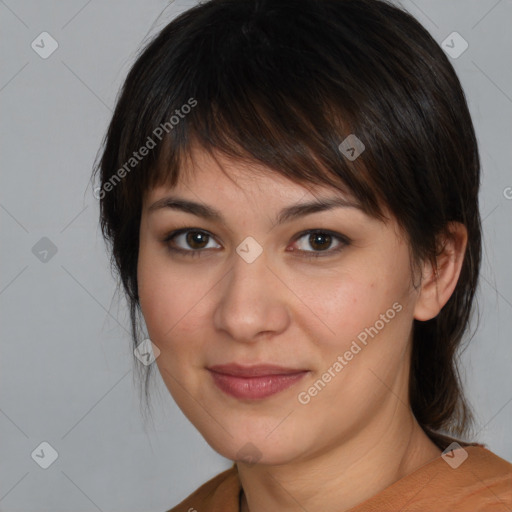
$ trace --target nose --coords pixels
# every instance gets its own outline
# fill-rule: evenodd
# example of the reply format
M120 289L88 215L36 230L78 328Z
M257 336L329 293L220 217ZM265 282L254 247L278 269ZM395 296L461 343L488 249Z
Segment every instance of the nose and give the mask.
M290 323L290 316L286 301L286 296L291 293L276 275L276 271L269 267L265 251L254 261L249 263L235 253L233 267L226 277L221 281L222 285L219 289L219 299L214 312L214 325L216 329L229 334L231 338L240 342L255 342L266 336L275 336L285 331Z

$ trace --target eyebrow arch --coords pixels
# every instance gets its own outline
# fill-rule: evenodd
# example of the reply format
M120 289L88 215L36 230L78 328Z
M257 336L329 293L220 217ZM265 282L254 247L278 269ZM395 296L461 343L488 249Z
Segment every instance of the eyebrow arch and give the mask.
M338 197L331 198L321 198L315 201L296 204L285 208L281 210L276 219L275 224L279 225L297 218L318 212L327 211L336 208L355 208L362 211L362 207L357 203ZM148 213L152 213L164 209L169 209L181 211L195 215L213 221L225 222L223 216L218 210L206 205L192 201L172 196L168 196L158 200L148 208Z

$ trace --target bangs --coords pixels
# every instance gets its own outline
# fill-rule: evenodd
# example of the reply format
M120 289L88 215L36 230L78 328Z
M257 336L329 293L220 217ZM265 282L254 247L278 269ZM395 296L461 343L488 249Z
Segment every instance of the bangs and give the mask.
M352 130L321 103L320 99L305 98L302 90L292 91L288 89L281 94L270 96L256 86L254 81L248 75L246 80L233 82L230 78L222 77L227 82L216 84L223 93L216 96L215 102L208 101L208 90L198 90L193 100L195 107L163 138L155 165L146 170L144 182L138 185L143 192L161 185L174 187L184 171L185 163L193 160L196 151L207 151L214 159L216 153L220 153L235 161L248 164L258 164L299 184L331 187L356 198L365 212L373 216L380 216L376 191L362 159L351 161L344 158L339 148L340 143L351 134ZM228 90L234 82L237 89Z
M213 23L206 30L199 15L189 23L203 26L201 32L188 25L188 38L181 38L180 29L187 24L188 12L169 26L150 46L151 52L136 64L127 80L133 89L123 95L141 98L136 112L131 111L127 118L119 152L118 168L128 160L135 149L152 137L157 145L121 183L122 197L131 204L139 204L141 195L158 185L176 186L186 159L193 158L193 151L198 148L211 153L220 152L231 158L250 163L257 163L298 183L332 187L355 198L367 214L382 218L381 187L374 177L371 147L377 145L364 123L373 121L361 113L366 102L361 86L367 68L374 66L370 52L359 60L354 57L362 51L352 39L351 30L347 30L346 41L340 39L338 30L336 45L329 26L325 27L323 38L332 38L332 56L320 50L327 43L315 41L317 34L320 39L319 23L309 19L307 11L300 17L303 27L295 21L287 26L273 26L272 5L267 5L265 13L247 12L246 2L238 2L241 19L232 16L221 20L223 31ZM345 157L338 147L350 135L358 137L365 146L365 151L354 161ZM153 133L161 134L157 127L166 127L159 141ZM119 112L130 110L120 100ZM341 71L333 72L333 58Z

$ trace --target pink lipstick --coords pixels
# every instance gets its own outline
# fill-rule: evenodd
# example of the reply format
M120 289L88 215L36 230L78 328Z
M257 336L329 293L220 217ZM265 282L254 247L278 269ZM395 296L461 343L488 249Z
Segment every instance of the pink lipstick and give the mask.
M225 365L216 365L208 368L215 384L224 392L229 395L239 399L264 399L288 388L304 377L308 370L287 368L274 365L243 366L236 364L227 364Z

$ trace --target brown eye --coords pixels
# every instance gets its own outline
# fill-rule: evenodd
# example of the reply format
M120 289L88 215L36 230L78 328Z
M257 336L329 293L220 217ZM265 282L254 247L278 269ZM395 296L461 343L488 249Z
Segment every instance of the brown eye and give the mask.
M203 249L205 246L205 242L207 243L209 236L205 233L197 231L188 231L185 235L185 241L191 248L196 249Z
M177 252L194 256L195 255L199 255L203 249L209 249L208 244L212 242L213 238L210 234L200 230L187 228L174 231L168 234L163 241L164 243L171 252Z
M316 230L303 233L296 238L296 243L300 248L291 250L301 253L306 257L315 257L332 255L339 252L348 245L350 244L350 240L345 236L340 234L322 230ZM333 242L337 242L337 245L333 249L332 246ZM308 247L312 248L314 250L308 250ZM301 242L302 239L306 242Z
M312 248L319 250L323 250L328 249L332 242L332 238L330 235L321 233L313 233L309 235L308 241Z

